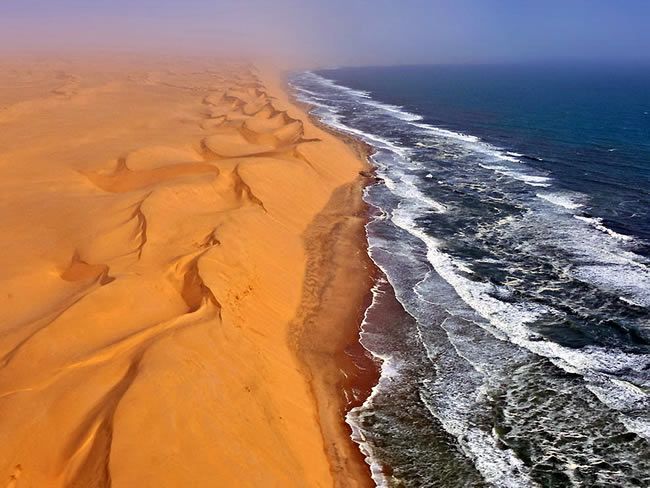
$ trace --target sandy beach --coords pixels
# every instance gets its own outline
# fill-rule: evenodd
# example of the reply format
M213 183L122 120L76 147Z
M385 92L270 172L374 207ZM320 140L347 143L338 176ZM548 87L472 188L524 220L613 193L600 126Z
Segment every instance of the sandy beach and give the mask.
M354 349L374 270L365 252L366 209L360 197L366 179L358 174L367 167L361 150L312 123L304 109L291 101L280 73L263 66L231 61L178 58L61 59L0 59L0 440L0 487L289 487L372 486L367 468L342 418L369 372L358 371L364 355Z

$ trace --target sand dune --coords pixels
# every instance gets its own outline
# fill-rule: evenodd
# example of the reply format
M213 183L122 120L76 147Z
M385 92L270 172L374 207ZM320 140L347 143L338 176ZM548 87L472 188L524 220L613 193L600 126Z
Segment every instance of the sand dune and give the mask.
M277 76L240 63L177 60L136 62L2 62L0 81L0 387L0 487L366 486L368 477L342 422L343 395L337 398L338 382L343 376L335 360L322 364L330 383L316 381L309 360L310 322L323 311L319 298L332 280L309 272L307 262L329 263L336 270L355 269L360 278L334 306L343 323L324 325L346 329L348 341L371 274L353 254L334 264L312 241L346 227L348 246L360 246L364 223L359 217L362 161L347 144L314 126L300 109L290 103ZM329 218L313 227L316 217L327 207ZM343 347L337 331L328 347Z

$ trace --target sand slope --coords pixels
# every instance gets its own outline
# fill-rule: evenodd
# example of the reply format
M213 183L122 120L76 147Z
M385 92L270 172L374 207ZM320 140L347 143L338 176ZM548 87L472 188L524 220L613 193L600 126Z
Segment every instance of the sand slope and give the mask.
M302 235L337 187L354 181L361 164L351 148L314 126L291 104L272 76L263 76L246 64L169 60L137 63L0 62L0 438L0 487L333 486L335 471L326 454L313 395L288 337L309 300L304 294L307 258Z

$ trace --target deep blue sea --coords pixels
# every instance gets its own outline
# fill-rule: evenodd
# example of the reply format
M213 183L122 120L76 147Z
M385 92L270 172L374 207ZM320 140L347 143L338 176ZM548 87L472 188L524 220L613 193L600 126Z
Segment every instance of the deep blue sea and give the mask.
M364 197L373 210L367 231L371 257L381 270L363 326L361 343L381 364L381 379L366 402L346 417L380 487L607 487L650 486L650 66L566 65L365 67L292 73L290 81L299 99L314 106L312 113L333 128L354 135L374 147L371 158L382 181L367 188Z

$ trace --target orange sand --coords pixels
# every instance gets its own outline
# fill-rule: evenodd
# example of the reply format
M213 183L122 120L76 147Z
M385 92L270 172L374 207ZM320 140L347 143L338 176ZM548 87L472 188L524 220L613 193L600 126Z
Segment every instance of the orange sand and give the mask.
M302 110L290 103L277 76L261 73L245 64L179 60L105 62L22 61L13 59L0 62L0 487L291 487L367 486L367 474L341 420L342 401L335 396L341 374L333 355L349 339L370 279L363 253L359 171L364 163L350 146L312 124ZM313 374L319 356L326 374ZM332 327L332 345L326 345L327 327ZM315 323L321 336L309 336ZM342 279L352 271L358 279Z

